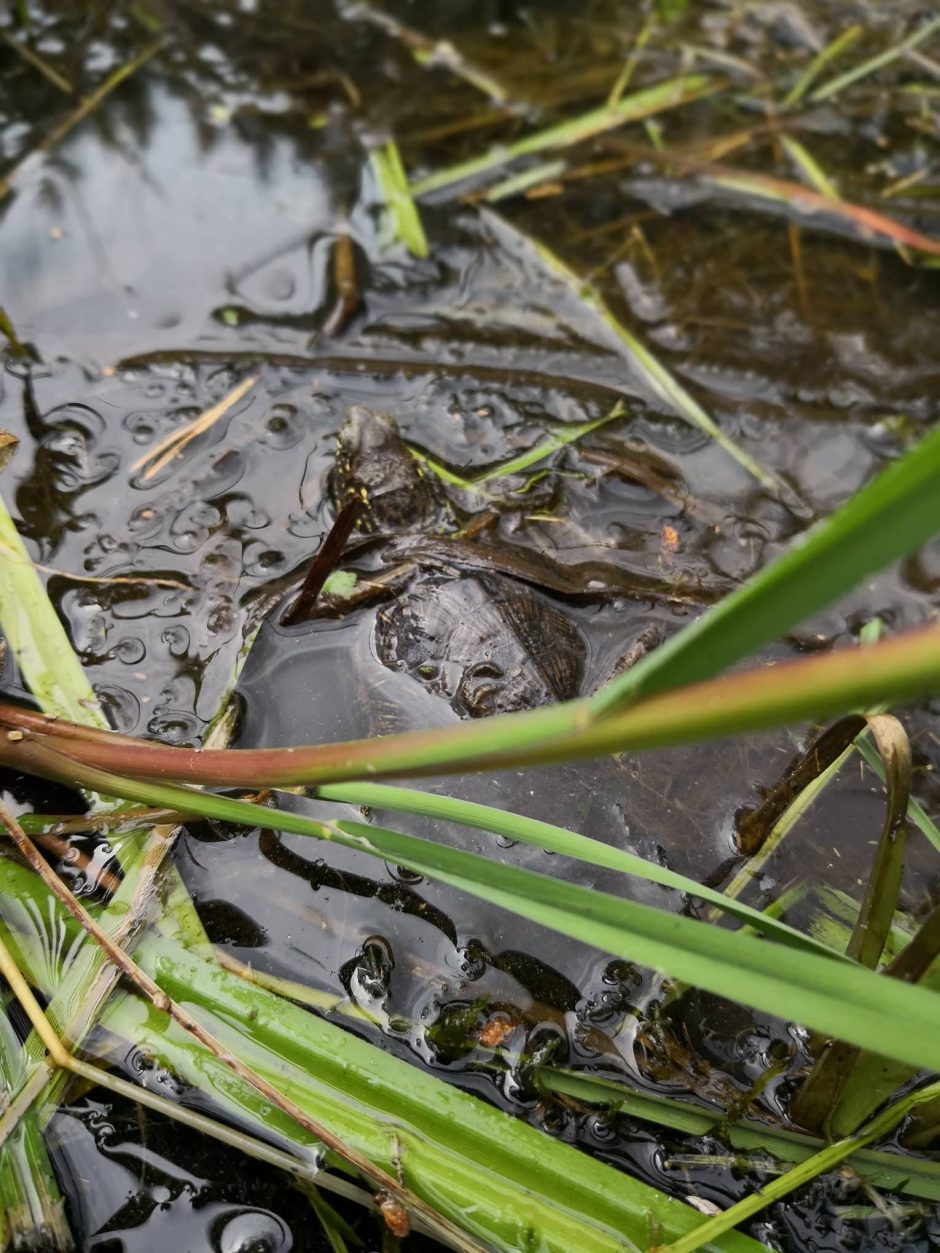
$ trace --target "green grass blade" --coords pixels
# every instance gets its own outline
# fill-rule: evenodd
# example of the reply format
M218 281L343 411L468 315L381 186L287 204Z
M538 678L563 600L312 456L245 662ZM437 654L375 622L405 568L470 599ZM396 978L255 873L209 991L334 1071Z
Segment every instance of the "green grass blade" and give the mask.
M469 492L485 490L485 485L493 480L524 471L544 460L560 449L570 445L592 431L623 415L625 411L622 402L618 402L605 416L586 423L568 424L547 435L534 446L515 457L474 478L469 479L463 478L423 452L409 446L409 450L416 459L444 483Z
M935 17L905 39L888 49L830 80L813 93L811 98L815 103L830 98L845 88L892 62L928 39L940 26L940 17Z
M593 698L591 711L594 716L605 714L630 699L705 679L733 664L833 602L867 576L917 548L940 529L937 501L940 496L940 427L929 433L916 447L886 469L831 516L793 544L788 551L694 623L642 659Z
M935 1083L898 1101L875 1118L861 1131L827 1146L815 1155L714 1218L703 1223L697 1231L668 1245L661 1246L660 1253L692 1253L781 1198L820 1175L836 1168L856 1149L886 1135L917 1106L940 1096L940 1083Z
M0 498L0 627L15 655L25 682L48 713L79 723L103 728L107 726L91 687L73 652L64 627L52 607L45 590L5 505Z
M39 1232L43 1233L43 1247L54 1253L66 1253L74 1247L64 1212L64 1204L52 1165L47 1153L36 1113L31 1110L26 1113L9 1139L0 1146L0 1246L11 1249L29 1249ZM25 1076L25 1063L21 1044L6 1014L6 1004L0 1001L0 1109L9 1100Z
M856 23L842 31L813 58L809 65L799 77L781 104L781 109L785 110L791 108L799 102L823 69L843 52L863 34L863 27Z
M681 105L700 96L710 88L709 78L699 75L685 75L635 92L621 99L613 106L606 105L575 118L537 132L417 180L411 184L411 195L419 197L499 169L518 158L549 150L568 147L626 124Z
M616 1253L646 1244L651 1220L671 1235L690 1231L699 1219L688 1207L461 1091L263 989L247 983L177 942L169 920L140 939L135 958L169 995L182 1002L246 1064L386 1170L402 1168L408 1186L492 1245L509 1253L534 1246L555 1253ZM263 1124L267 1133L309 1162L313 1145L308 1135L169 1021L164 1013L135 995L118 992L105 1009L101 1026L138 1047L200 1090L210 1090L231 1117ZM45 888L24 867L0 861L1 886L46 910ZM728 1253L758 1253L756 1243L736 1235L713 1246ZM51 911L67 936L75 935L75 925L55 902ZM20 932L13 930L10 946L18 951Z
M328 825L298 815L175 786L120 779L100 771L90 771L104 791L233 822L329 839L411 868L600 949L667 973L718 995L740 1000L762 1011L785 1017L912 1064L940 1069L940 1006L935 994L817 954L787 948L787 963L779 962L779 949L747 934L731 932L514 867L491 863L485 858L459 850L432 845L415 837L345 821ZM896 1030L886 1037L883 1022L891 1020Z
M821 195L833 200L841 200L838 190L822 169L816 160L804 146L793 137L782 134L780 140L785 152L813 189Z
M31 732L20 739L0 736L0 761L30 772L107 791L114 786L125 797L180 809L180 796L196 798L183 808L204 802L199 793L174 792L149 785L145 795L141 779L178 779L204 786L259 788L319 785L358 779L421 776L555 762L699 741L799 721L820 720L877 702L902 702L940 691L940 625L908 631L870 647L861 666L856 650L850 648L722 677L649 697L602 718L590 717L588 699L441 727L341 743L273 749L195 750L168 747L96 732L75 740L66 724L52 724L58 733L48 736ZM30 717L0 703L0 724L14 729Z
M532 467L559 450L577 441L587 434L622 416L626 410L622 402L618 402L609 413L598 419L584 423L567 425L547 435L535 445L526 451L472 480L472 486L480 486L502 477L519 473Z
M374 149L370 155L371 164L389 216L391 237L402 242L413 256L425 259L429 254L428 241L416 206L412 197L399 151L394 142L390 140L382 148Z
M719 1113L676 1098L640 1091L615 1080L587 1073L544 1067L538 1071L536 1082L544 1093L557 1093L587 1104L597 1105L692 1136L718 1135L736 1149L761 1155L769 1152L782 1161L801 1162L811 1157L823 1147L823 1142L814 1137L756 1120L743 1119L719 1126ZM896 1190L940 1202L940 1162L917 1155L907 1155L862 1148L848 1158L848 1164L863 1178L877 1188Z
M442 795L366 782L357 782L349 785L328 785L317 789L318 798L394 811L402 811L480 829L600 867L607 868L699 898L782 943L834 957L830 950L785 924L678 873L598 840L522 815Z
M524 235L491 210L481 207L481 215L497 238L509 251L534 256L555 276L563 281L582 304L602 325L618 350L650 390L676 414L707 434L767 489L780 496L792 496L792 492L770 471L761 465L720 429L715 421L641 341L616 318L590 283L580 277L547 246Z
M490 187L483 198L491 204L519 195L540 184L553 182L562 176L566 168L565 159L556 159L539 164L502 180Z

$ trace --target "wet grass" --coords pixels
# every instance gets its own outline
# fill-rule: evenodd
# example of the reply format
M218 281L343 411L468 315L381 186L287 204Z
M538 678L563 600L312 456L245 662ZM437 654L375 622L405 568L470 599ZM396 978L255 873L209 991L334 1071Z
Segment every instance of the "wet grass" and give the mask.
M327 823L161 783L147 781L148 767L135 765L136 756L153 762L160 775L175 774L189 779L199 768L196 762L174 768L170 763L183 750L152 749L115 736L112 757L123 776L95 767L96 749L108 749L109 735L59 722L48 723L45 744L41 724L9 707L5 711L7 726L15 729L2 753L8 764L84 785L87 789L224 820L271 827L349 845L486 898L535 921L612 952L632 957L716 993L746 999L758 1008L796 1018L839 1039L879 1051L884 1051L883 1020L887 1012L904 1028L890 1045L891 1054L899 1061L940 1068L940 1053L935 1057L933 994L865 972L859 967L875 965L893 916L901 843L896 839L908 805L903 753L899 754L897 733L887 730L888 719L872 723L880 740L881 755L899 781L889 784L889 809L882 838L886 865L873 873L871 889L846 954L852 967L813 952L798 953L793 946L803 944L799 936L778 930L777 923L745 910L746 921L784 941L791 948L786 975L782 978L775 954L742 933L734 934L665 913L658 922L656 911L517 869L488 863L485 859L453 849L438 848L395 832L342 819ZM373 1183L382 1187L453 1247L477 1247L462 1237L447 1212L428 1208L420 1193L406 1187L318 1118L311 1119L293 1098L283 1097L278 1087L231 1051L231 1044L217 1042L211 1030L168 997L165 984L159 985L124 954L57 880L15 820L4 810L0 815L26 858L42 879L67 906L74 919L91 932L106 956L137 984L158 1010L168 1014L239 1078ZM894 493L903 488L906 499L913 499L914 485L922 483L922 490L937 491L937 460L929 440L837 516L821 528L816 543L798 549L798 561L808 570L826 554L829 533L844 545L866 548L866 529L878 519L878 510L894 510ZM729 1229L734 1222L848 1156L853 1150L883 1135L920 1103L934 1099L932 1087L896 1103L869 1126L818 1154L704 1228L702 1239ZM453 820L491 826L576 856L590 857L595 863L626 869L612 849L601 855L589 853L589 844L565 832L516 820L510 827L476 807L434 798L435 810ZM386 760L391 763L391 774L414 770L420 773L451 764L446 756L429 752L420 734L409 758L399 753L394 738L371 744L368 763L352 768L340 765L339 776L361 769L370 775L387 770ZM573 712L567 741L550 713L522 715L534 737L530 760L563 758L570 753L584 753L576 728L585 724L586 704L583 712ZM262 765L247 764L248 772L259 785L315 780L324 771L307 763L321 758L355 761L354 746L294 751L282 755L289 762L286 775L276 767L278 753L266 754L277 774L265 778ZM36 654L22 654L22 659L38 690L59 691L54 637L59 627L50 605L38 611L49 625L38 637ZM905 642L904 692L935 690L940 678L935 672L936 630L927 633L919 650L915 641ZM845 707L868 695L874 686L888 698L899 694L890 670L881 675L878 662L885 645L872 645L864 677L855 672L847 685L833 688L835 699ZM600 712L587 722L589 749L621 750L627 742L616 718L603 718L603 711L624 704L624 681L618 681L609 695L594 701ZM810 662L813 677L801 685L798 663L787 674L788 710L793 715L792 693L802 688L808 712L825 704L824 689L830 673L836 674L840 659L835 656ZM69 1055L57 1044L58 1037L16 976L15 959L5 947L0 957L45 1045L60 1066L66 1065ZM753 638L752 626L735 632L735 617L760 616L771 593L758 591L753 595L746 591L728 608L723 606L712 612L723 620L726 636L739 642ZM714 713L716 702L707 696L699 701L704 711L704 723L714 735L747 724L747 713L742 717L727 699L716 703L725 711L717 722ZM893 551L902 551L933 531L933 518L926 524L914 508L907 517L907 529L897 528L891 533ZM700 628L694 625L674 640L669 674L679 683L684 672L681 664L682 648L694 653ZM206 750L199 757L214 772L215 781L237 786L236 753L227 776L223 779L225 756ZM353 792L358 803L381 805L387 794L365 785L334 794L336 799L349 799ZM810 1100L823 1088L826 1108L832 1109L831 1084L824 1068L816 1071L806 1090ZM694 687L677 692L689 728L695 725L696 695ZM7 561L7 577L31 587L32 569L26 562ZM490 765L499 738L498 719L485 725L485 759ZM461 744L471 732L467 727L453 737L452 761L465 767L470 759ZM773 566L756 580L758 589L771 587L787 576L788 564L784 558L781 576ZM677 1236L672 1247L685 1250L701 1246L701 1239L691 1234ZM547 754L537 748L542 722L553 725ZM486 1238L514 1248L517 1237L500 1237L487 1225ZM695 884L679 883L653 869L652 879L696 891ZM768 683L758 675L753 698L762 703ZM76 689L71 708L82 712L89 699ZM808 577L806 582L831 594L830 581ZM187 1002L207 993L187 984ZM657 1211L664 1227L674 1219L668 1209ZM644 709L643 701L633 708L642 729ZM643 691L642 662L633 673L641 672L633 691ZM80 1066L77 1071L87 1078L99 1075ZM16 899L24 899L25 883L15 889ZM872 559L868 552L859 558L867 569ZM639 862L632 858L629 873L638 873ZM731 911L742 917L741 907L729 903ZM769 717L779 716L776 706L770 705ZM439 1196L443 1181L439 1180L432 1190ZM519 752L510 750L509 760L519 760ZM885 885L889 876L895 885L889 893ZM880 920L876 934L873 920L876 911ZM503 1208L501 1221L513 1223ZM210 998L218 1000L217 980ZM880 984L877 991L867 981L873 978ZM254 1016L269 1017L258 1006ZM645 742L641 730L634 744ZM9 630L8 614L4 616L4 630ZM64 668L67 674L75 669L69 662ZM846 1086L844 1077L837 1084L840 1091ZM644 665L655 672L652 658ZM4 603L9 606L18 598L9 597ZM653 730L651 743L662 733ZM732 689L740 679L727 680ZM259 755L246 755L252 764ZM850 1065L861 1055L854 1051ZM652 1204L652 1197L645 1197L643 1204ZM412 805L421 801L412 793ZM578 1221L587 1225L586 1213ZM21 950L20 960L29 960ZM205 945L197 939L197 950ZM407 794L400 799L407 806Z

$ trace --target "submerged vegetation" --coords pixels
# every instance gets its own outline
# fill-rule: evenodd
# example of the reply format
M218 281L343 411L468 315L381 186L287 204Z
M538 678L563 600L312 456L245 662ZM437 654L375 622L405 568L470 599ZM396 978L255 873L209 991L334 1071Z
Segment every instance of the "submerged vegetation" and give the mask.
M413 1248L583 1250L801 1249L806 1212L844 1248L889 1225L902 1248L934 1248L940 1231L940 955L935 699L940 693L937 551L940 462L935 353L937 50L940 23L904 6L688 3L505 6L463 18L461 6L140 3L130 7L25 2L2 18L3 235L0 559L2 832L0 880L0 1236L11 1249L193 1246L226 1249ZM134 1195L113 1176L119 1118L139 1120ZM177 1141L162 1154L144 1117Z

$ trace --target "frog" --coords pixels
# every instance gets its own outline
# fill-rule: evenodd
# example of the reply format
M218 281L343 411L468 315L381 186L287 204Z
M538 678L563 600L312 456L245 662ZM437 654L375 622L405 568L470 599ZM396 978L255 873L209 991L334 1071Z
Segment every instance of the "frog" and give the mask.
M328 479L329 494L337 512L353 500L361 505L357 526L361 531L369 533L411 533L438 529L446 511L439 484L425 470L403 440L396 420L390 415L377 412L363 405L353 405L348 410L338 433L335 462Z
M583 681L587 648L582 634L562 611L531 589L497 573L444 579L429 577L377 613L372 642L377 657L387 668L407 673L432 693L446 697L459 717L479 718L575 698Z
M528 550L513 557L492 546L440 535L441 522L449 516L442 488L407 448L394 418L356 404L349 409L338 435L336 459L329 481L331 499L338 510L355 500L361 504L360 530L385 536L384 559L397 554L397 586L382 580L382 593L397 592L394 600L378 609L372 632L373 653L384 667L409 675L431 693L444 697L460 717L477 718L573 699L580 694L586 668L587 642L579 629L542 589L551 588L564 594L578 593L581 585L551 578L553 571ZM437 565L447 574L419 575L428 555L426 546L445 545ZM378 588L379 579L370 582L370 594Z

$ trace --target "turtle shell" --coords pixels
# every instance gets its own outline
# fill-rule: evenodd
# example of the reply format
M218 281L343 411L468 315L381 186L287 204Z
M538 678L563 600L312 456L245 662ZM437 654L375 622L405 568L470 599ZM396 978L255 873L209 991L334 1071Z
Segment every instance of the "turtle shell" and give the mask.
M428 689L447 698L461 716L478 717L532 707L577 696L583 679L586 645L579 631L560 610L517 582L494 574L446 580L430 579L378 612L373 639L377 656L388 668L405 671Z

